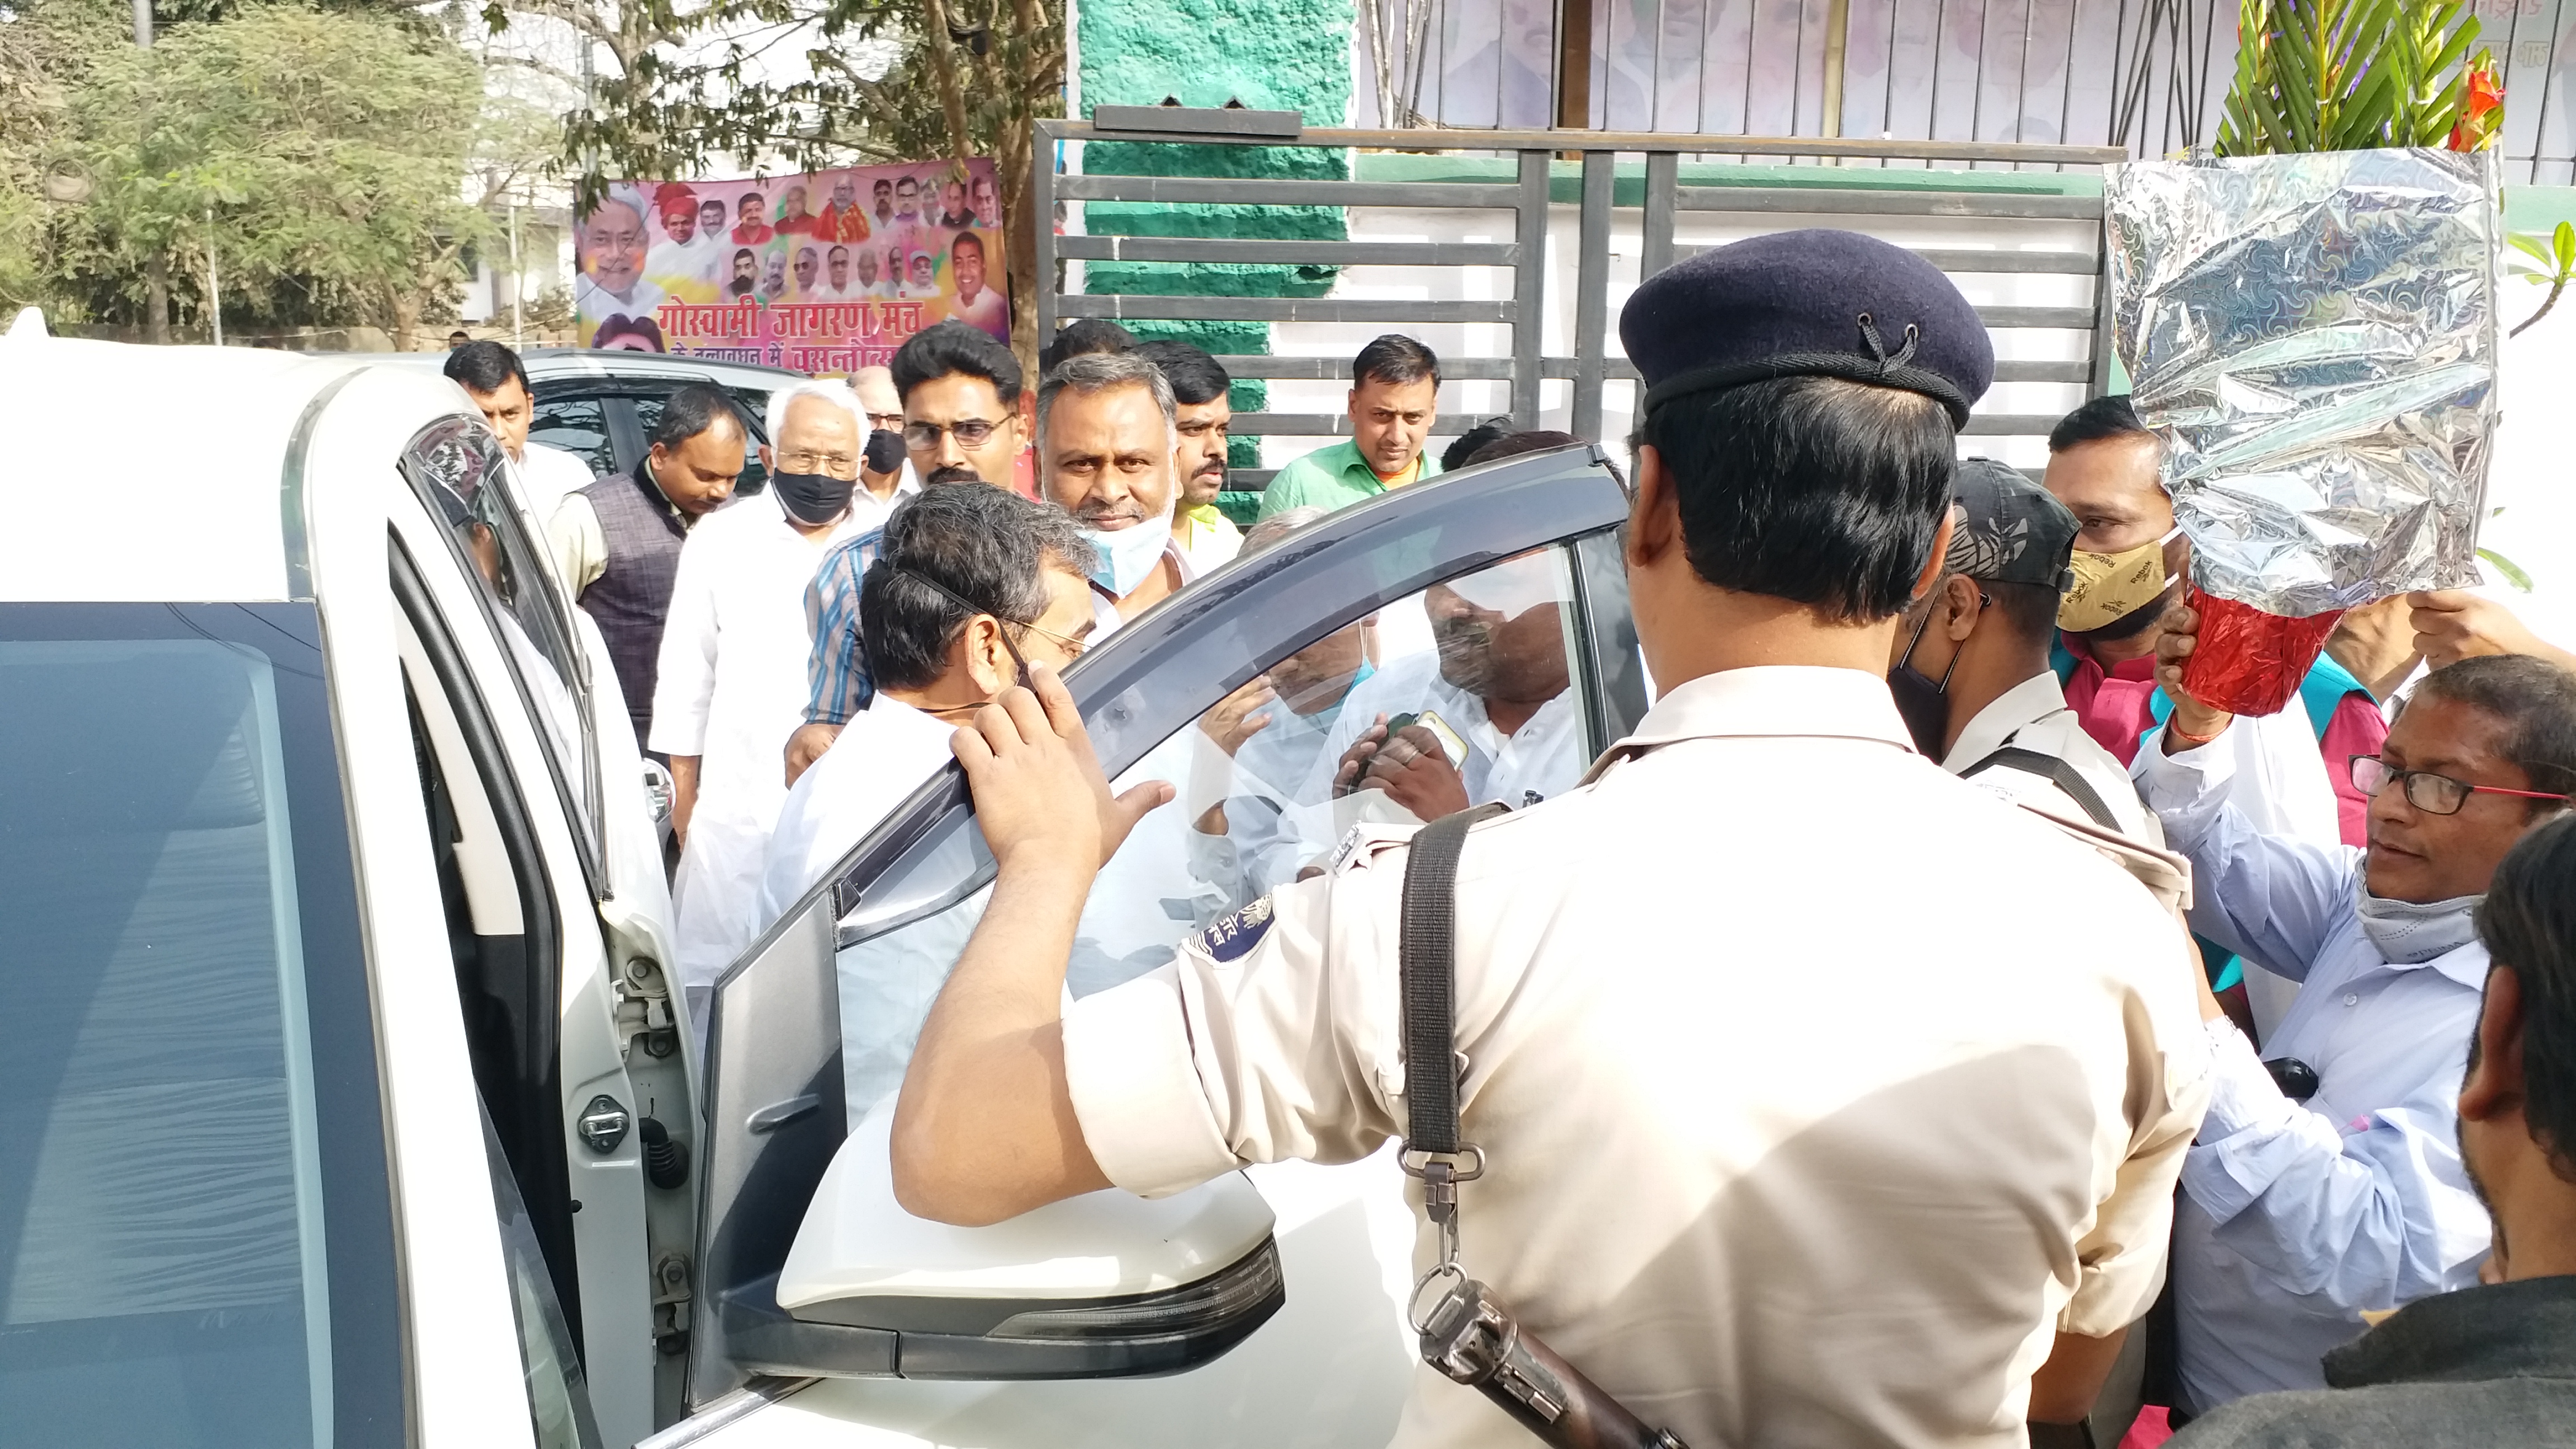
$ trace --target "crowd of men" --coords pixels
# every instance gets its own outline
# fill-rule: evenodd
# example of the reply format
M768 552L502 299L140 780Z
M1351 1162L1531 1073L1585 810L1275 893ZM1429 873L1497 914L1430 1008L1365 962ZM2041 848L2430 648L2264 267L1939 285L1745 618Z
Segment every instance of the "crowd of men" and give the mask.
M1698 1442L1989 1442L2110 1443L2163 1422L2187 1445L2576 1443L2576 660L2475 595L2416 592L2347 614L2290 707L2262 719L2220 713L2183 684L2199 636L2156 438L2119 396L2088 401L2055 428L2044 478L1956 453L1956 430L1993 371L1974 312L1919 258L1840 232L1719 247L1641 288L1621 324L1644 386L1624 547L1644 661L1662 696L1625 742L1587 758L1545 560L1509 560L1423 596L1437 650L1396 659L1370 619L1302 649L1207 713L1196 759L1390 802L1342 842L1284 832L1298 801L1183 789L1190 827L1256 904L1192 939L1162 970L1060 1005L1081 891L1167 786L1108 796L1053 671L1214 568L1392 488L1576 438L1485 427L1433 458L1439 360L1414 338L1379 337L1353 359L1348 436L1273 478L1248 534L1225 519L1230 378L1204 350L1084 321L1050 340L1036 385L991 335L949 322L913 336L885 369L781 388L763 418L764 494L733 498L746 424L717 388L675 393L634 472L556 489L527 433L526 376L505 348L475 342L449 360L545 504L557 567L606 642L639 743L674 775L679 970L691 1002L888 811L952 758L965 761L1000 879L898 1082L897 1190L915 1213L981 1223L1105 1184L1162 1193L1254 1161L1363 1156L1403 1123L1388 966L1411 827L1478 805L1514 807L1470 835L1456 947L1470 1114L1517 1165L1480 1191L1488 1275L1591 1375ZM1454 1438L1492 1427L1463 1398L1410 1411ZM1714 1206L1659 1173L1730 1177ZM1858 328L1816 296L1869 296Z

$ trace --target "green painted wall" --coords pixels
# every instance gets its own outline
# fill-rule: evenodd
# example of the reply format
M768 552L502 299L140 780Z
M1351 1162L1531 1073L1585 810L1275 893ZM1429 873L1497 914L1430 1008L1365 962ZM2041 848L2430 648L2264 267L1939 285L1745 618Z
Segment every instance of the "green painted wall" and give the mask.
M1100 104L1157 104L1169 97L1191 106L1219 106L1236 99L1249 108L1299 109L1315 124L1339 125L1350 100L1349 43L1356 17L1350 0L1079 0L1076 25L1083 113ZM1087 230L1095 234L1340 240L1347 232L1336 208L1091 202L1085 210ZM1094 142L1085 147L1083 169L1094 174L1348 179L1346 154L1315 149ZM1318 266L1090 262L1084 270L1087 292L1250 297L1315 297L1329 291L1338 269ZM1125 324L1138 335L1180 337L1216 353L1263 354L1270 350L1268 324L1136 321ZM1266 385L1252 379L1234 384L1231 400L1236 410L1257 411L1266 406ZM1258 466L1257 447L1251 439L1234 441L1235 465Z

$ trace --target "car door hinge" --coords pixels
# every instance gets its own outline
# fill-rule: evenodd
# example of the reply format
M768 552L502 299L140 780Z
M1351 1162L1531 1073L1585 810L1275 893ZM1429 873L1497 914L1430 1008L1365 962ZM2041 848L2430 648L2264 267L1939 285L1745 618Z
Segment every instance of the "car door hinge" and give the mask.
M616 1033L623 1052L629 1055L639 1043L646 1054L657 1059L673 1056L679 1045L676 1021L671 1008L668 977L659 965L649 958L639 956L628 959L617 979Z
M653 1268L653 1292L654 1336L658 1352L666 1356L675 1356L686 1351L688 1339L689 1306L692 1300L691 1265L685 1254L669 1250L658 1257Z

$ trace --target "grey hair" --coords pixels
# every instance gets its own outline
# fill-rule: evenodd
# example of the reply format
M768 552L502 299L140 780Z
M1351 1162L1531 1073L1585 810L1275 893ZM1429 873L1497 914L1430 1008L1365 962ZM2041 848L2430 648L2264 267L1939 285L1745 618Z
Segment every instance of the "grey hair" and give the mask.
M1115 388L1134 386L1146 387L1158 406L1169 434L1177 437L1177 404L1168 379L1152 361L1133 353L1094 353L1065 358L1043 378L1039 388L1036 413L1040 457L1045 457L1048 423L1053 403L1066 390L1087 397Z
M854 389L848 385L804 378L770 394L765 413L765 426L768 439L774 446L781 436L789 409L794 401L801 398L815 398L831 404L853 417L862 440L869 434L871 424L858 405Z
M1308 505L1288 509L1260 519L1244 534L1241 552L1248 555L1265 549L1283 540L1291 534L1328 515L1331 510L1318 506Z

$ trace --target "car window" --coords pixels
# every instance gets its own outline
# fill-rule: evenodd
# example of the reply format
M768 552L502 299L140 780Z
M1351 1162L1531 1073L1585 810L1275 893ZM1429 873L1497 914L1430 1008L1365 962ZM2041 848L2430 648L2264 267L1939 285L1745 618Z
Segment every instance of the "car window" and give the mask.
M1574 786L1600 747L1580 670L1571 550L1555 546L1504 560L1401 599L1268 664L1264 674L1152 749L1112 785L1117 791L1156 778L1174 784L1178 798L1140 822L1096 880L1077 928L1066 986L1079 999L1169 962L1186 934L1207 929L1326 860L1354 824L1409 823L1496 800L1521 809ZM852 931L838 958L848 1121L858 1122L898 1087L927 1010L990 897L986 883L958 901L888 929ZM1353 787L1341 779L1343 760L1382 723L1407 727L1396 755L1437 750L1447 769L1418 760L1399 784Z
M584 852L585 868L597 883L602 834L587 660L577 641L572 615L506 492L495 484L504 465L500 443L479 421L458 415L432 423L415 436L400 458L401 472L443 527L455 558L477 587L479 598L549 755L559 794Z
M759 460L758 447L765 438L762 409L766 407L766 396L741 389L731 389L730 393L744 422L745 448L744 470L736 482L736 494L758 493L765 486L766 472ZM640 396L633 399L636 420L642 435L648 439L658 426L666 398L659 396Z
M314 1445L371 1440L404 1417L400 1314L369 987L318 617L312 603L0 605L0 752L20 764L0 798L0 985L9 1003L0 1055L0 1447L30 1449L68 1444Z
M620 472L600 399L593 397L575 397L536 401L529 436L530 441L553 447L578 456L596 477Z

